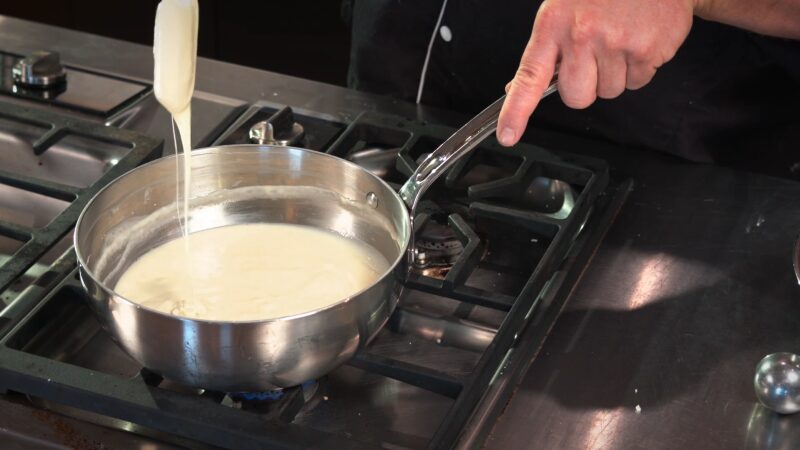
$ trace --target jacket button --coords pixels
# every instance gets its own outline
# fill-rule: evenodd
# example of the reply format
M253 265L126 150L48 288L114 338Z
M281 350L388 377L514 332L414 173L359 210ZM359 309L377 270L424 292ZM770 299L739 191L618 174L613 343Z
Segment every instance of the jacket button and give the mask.
M439 32L442 39L446 42L450 42L452 39L452 32L450 28L445 25L444 25L440 27Z

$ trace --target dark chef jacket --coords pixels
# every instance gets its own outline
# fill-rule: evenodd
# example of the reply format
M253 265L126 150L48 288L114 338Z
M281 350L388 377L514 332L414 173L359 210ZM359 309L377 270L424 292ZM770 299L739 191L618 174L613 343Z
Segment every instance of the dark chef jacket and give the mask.
M800 44L796 41L766 37L724 25L696 19L691 33L672 61L663 66L649 85L637 91L627 91L615 100L599 100L586 110L570 110L555 96L544 99L530 125L603 139L630 146L668 152L696 161L723 161L749 155L758 159L777 152L800 154ZM415 101L429 44L431 49L420 103L471 113L475 113L503 94L504 86L512 79L529 36L539 2L532 0L450 0L444 6L442 0L347 0L342 11L353 26L349 84L354 88Z

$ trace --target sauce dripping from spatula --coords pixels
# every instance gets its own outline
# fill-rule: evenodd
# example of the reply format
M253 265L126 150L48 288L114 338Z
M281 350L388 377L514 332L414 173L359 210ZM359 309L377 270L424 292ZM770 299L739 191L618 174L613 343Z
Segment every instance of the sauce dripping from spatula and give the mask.
M183 231L185 237L188 233L189 204L191 185L191 100L194 89L196 65L198 25L199 12L197 0L162 0L157 7L155 23L153 51L154 55L154 92L157 99L171 115L177 127L183 153ZM176 155L178 151L176 139Z

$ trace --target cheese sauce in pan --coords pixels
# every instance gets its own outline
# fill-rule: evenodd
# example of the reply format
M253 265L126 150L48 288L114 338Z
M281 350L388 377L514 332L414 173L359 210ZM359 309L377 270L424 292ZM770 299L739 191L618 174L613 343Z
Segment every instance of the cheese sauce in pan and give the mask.
M167 313L190 318L220 321L242 321L271 319L309 312L338 302L372 285L389 269L389 263L377 250L362 242L308 226L277 224L242 224L222 227L193 233L166 243L149 251L131 265L121 277L114 289L118 294L136 303ZM189 238L192 256L188 259L182 241Z

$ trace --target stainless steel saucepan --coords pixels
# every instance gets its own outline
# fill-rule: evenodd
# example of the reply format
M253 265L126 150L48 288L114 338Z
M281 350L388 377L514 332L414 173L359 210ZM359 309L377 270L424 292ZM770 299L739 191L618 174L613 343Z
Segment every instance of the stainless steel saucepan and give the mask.
M81 279L91 298L91 305L103 325L125 351L151 371L186 385L227 392L256 391L297 385L319 377L348 360L380 330L396 306L407 269L414 256L412 219L420 197L443 172L495 130L502 98L478 115L427 157L398 193L371 173L343 159L305 149L273 146L233 145L192 151L192 199L188 227L190 232L241 223L286 223L314 226L360 240L376 248L393 267L370 287L329 307L302 314L267 320L232 322L189 319L146 308L114 292L114 286L131 263L151 249L181 235L181 225L175 201L177 188L176 157L166 157L129 171L99 192L87 205L76 225L75 244Z

